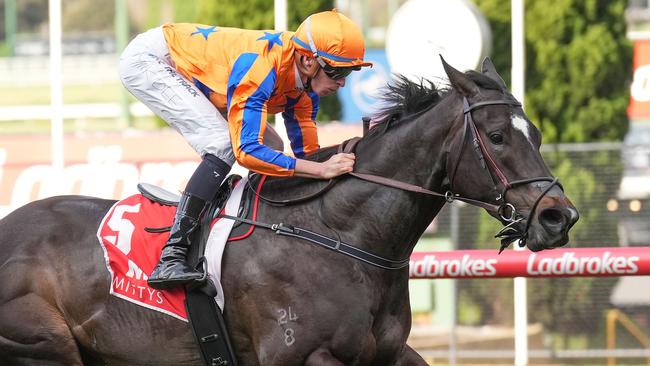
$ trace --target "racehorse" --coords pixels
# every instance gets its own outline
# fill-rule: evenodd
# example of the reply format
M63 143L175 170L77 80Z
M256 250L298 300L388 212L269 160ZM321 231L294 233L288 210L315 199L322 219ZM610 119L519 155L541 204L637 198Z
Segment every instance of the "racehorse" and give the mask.
M260 203L257 221L293 224L336 239L391 263L405 263L422 233L446 202L457 199L481 206L507 227L503 234L506 244L518 240L534 251L566 245L569 231L579 215L539 154L541 136L512 95L488 58L480 72L460 72L443 61L450 85L441 89L400 78L386 90L387 105L368 134L354 145L356 176L341 176L324 194L286 207ZM199 365L201 358L187 322L135 305L109 294L110 279L96 235L98 225L115 201L77 196L59 196L29 203L0 220L0 365ZM273 231L258 229L247 239L227 245L221 278L226 300L225 316L239 365L427 365L406 342L411 326L408 286L409 272L403 265L388 270L289 236L277 236ZM324 182L297 178L269 178L260 194L277 199L305 196L322 187ZM322 160L337 152L336 148L324 148L311 157Z

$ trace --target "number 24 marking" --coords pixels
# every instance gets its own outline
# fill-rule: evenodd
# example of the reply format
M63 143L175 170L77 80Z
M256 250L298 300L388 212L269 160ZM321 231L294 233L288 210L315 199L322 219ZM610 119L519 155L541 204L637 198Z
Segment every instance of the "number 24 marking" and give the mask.
M288 307L288 310L282 309L281 309L277 311L281 314L278 320L278 324L283 325L281 324L286 324L290 321L296 321L298 318L297 314L293 312L292 311L291 307Z

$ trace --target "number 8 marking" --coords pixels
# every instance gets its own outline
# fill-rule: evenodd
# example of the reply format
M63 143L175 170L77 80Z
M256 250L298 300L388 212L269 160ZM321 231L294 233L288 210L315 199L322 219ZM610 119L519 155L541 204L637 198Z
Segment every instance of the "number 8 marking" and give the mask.
M294 330L291 328L289 328L284 331L285 336L285 344L288 346L290 346L295 343Z

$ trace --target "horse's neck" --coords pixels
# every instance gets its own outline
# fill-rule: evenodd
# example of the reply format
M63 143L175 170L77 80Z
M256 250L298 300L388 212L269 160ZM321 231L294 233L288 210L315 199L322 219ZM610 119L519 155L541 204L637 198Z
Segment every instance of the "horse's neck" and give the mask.
M347 179L344 185L335 188L333 198L325 203L323 213L328 216L326 220L340 230L347 232L356 244L360 244L376 253L394 258L402 258L410 254L417 240L444 204L443 200L355 179ZM420 186L439 192L446 174L445 165L444 140L450 125L451 115L439 107L425 113L413 121L399 122L383 135L370 142L361 142L357 151L356 171L374 174Z

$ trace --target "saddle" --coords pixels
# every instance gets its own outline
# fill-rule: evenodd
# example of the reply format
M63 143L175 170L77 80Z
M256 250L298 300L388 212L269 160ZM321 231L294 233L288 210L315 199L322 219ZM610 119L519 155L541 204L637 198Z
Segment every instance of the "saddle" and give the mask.
M214 298L217 294L217 289L215 285L207 276L207 262L204 256L207 242L211 229L211 223L215 219L230 196L236 183L242 178L237 175L231 175L222 184L215 198L208 206L204 214L199 228L194 235L187 259L189 265L204 272L204 277L197 285L186 288L185 306L188 320L201 353L201 357L206 365L213 366L237 365L235 357L222 312L217 305ZM171 206L177 206L181 197L164 189L150 184L143 183L138 185L138 189L143 196L162 205ZM244 212L244 207L250 206L250 194L243 194L240 206L239 213ZM152 229L150 230L161 231L168 230L168 228Z

